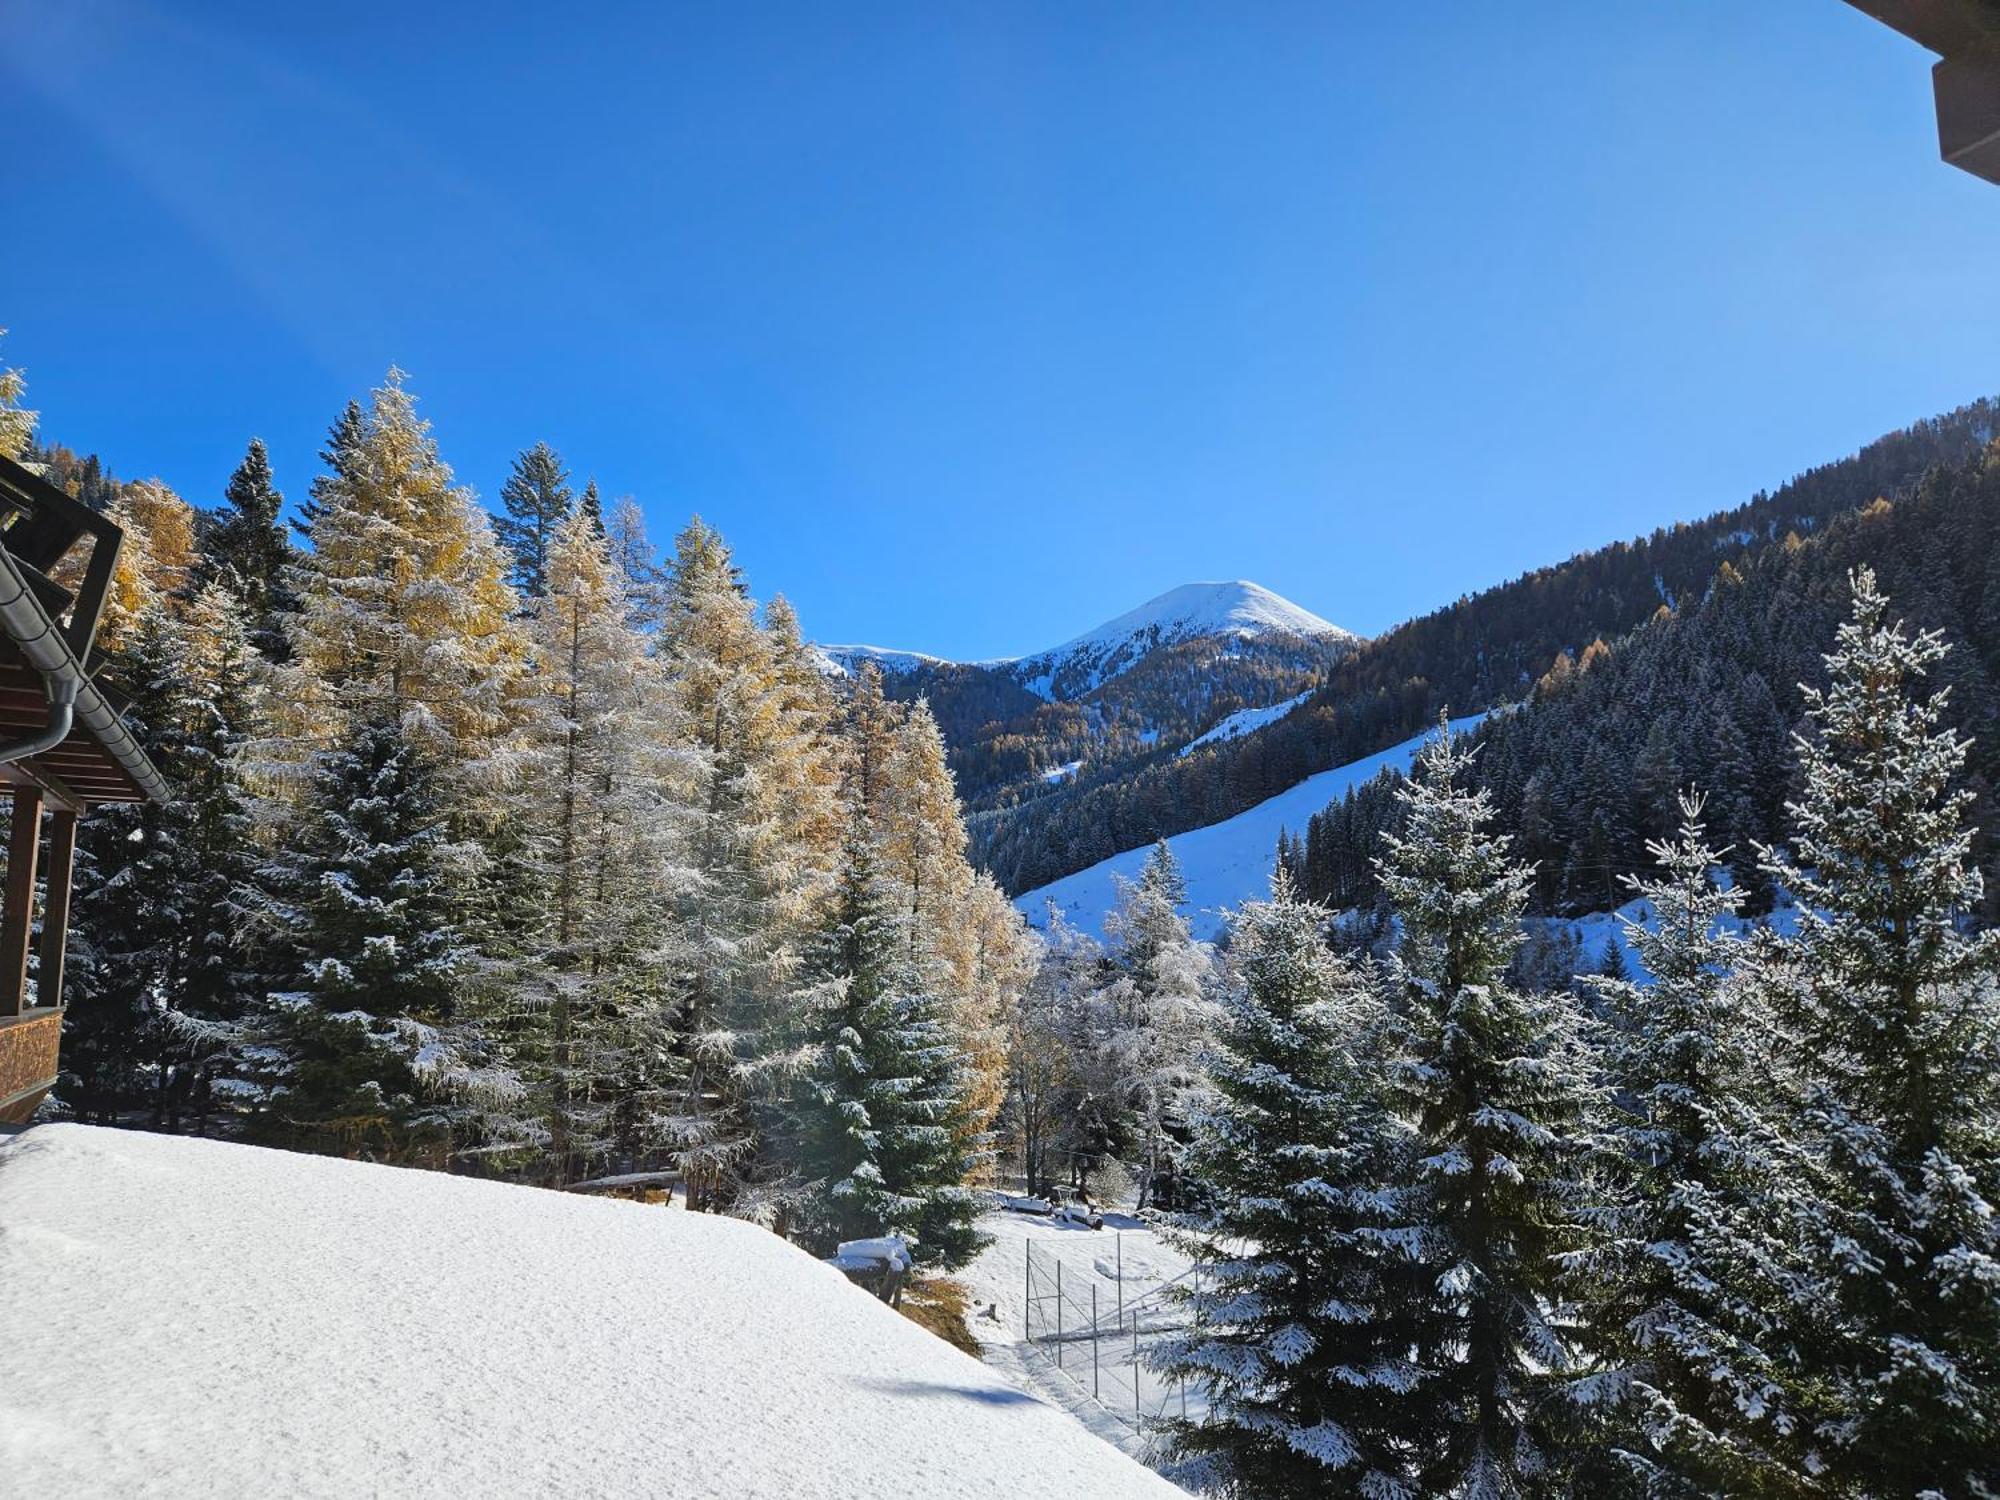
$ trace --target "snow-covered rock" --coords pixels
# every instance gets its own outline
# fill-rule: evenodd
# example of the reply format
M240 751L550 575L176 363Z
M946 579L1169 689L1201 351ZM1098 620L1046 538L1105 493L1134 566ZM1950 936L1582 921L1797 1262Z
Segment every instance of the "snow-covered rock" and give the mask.
M50 1124L0 1143L0 1491L27 1496L642 1495L672 1497L1018 1496L1025 1464L1081 1495L1164 1498L1179 1491L778 1238L749 1224L675 1210L207 1141Z
M1420 747L1436 735L1434 731L1360 760L1315 775L1229 819L1174 836L1168 840L1187 878L1190 923L1198 936L1212 937L1220 931L1228 909L1267 894L1279 831L1302 835L1311 816L1390 767L1407 773ZM1112 857L1016 898L1016 905L1033 923L1044 924L1050 902L1079 930L1096 937L1116 901L1115 875L1135 881L1150 853L1148 845ZM1486 716L1475 714L1451 721L1453 734L1473 730Z

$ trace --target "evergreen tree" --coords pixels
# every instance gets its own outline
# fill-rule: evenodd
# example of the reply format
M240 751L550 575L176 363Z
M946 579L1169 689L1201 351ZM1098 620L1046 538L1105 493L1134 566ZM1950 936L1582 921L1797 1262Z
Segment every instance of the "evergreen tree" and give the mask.
M1119 1025L1114 1039L1123 1057L1123 1091L1141 1153L1139 1208L1174 1190L1191 1112L1207 1082L1202 1062L1216 1022L1209 995L1210 967L1207 952L1196 942L1179 908L1186 900L1186 884L1170 847L1163 840L1154 847L1136 882L1118 884L1118 900L1106 923L1116 965L1125 972L1110 994Z
M225 503L203 540L205 576L223 581L240 601L251 624L251 644L267 659L282 660L286 649L281 617L293 607L289 576L295 564L295 552L281 519L283 496L275 489L266 449L261 439L253 439L225 489Z
M292 526L301 536L310 538L329 504L329 491L354 477L366 426L362 406L357 400L349 399L337 421L329 428L326 443L319 456L327 472L313 481L308 498L300 505Z
M1463 787L1470 754L1446 729L1420 755L1415 778L1402 789L1407 828L1388 839L1381 881L1403 924L1390 975L1409 1032L1405 1052L1392 1071L1396 1108L1417 1134L1416 1169L1404 1188L1412 1251L1424 1290L1410 1344L1427 1377L1409 1393L1401 1431L1419 1446L1418 1493L1495 1496L1553 1494L1560 1484L1559 1423L1549 1396L1576 1359L1562 1312L1561 1258L1582 1245L1581 1124L1593 1100L1577 1011L1567 995L1522 996L1503 983L1531 878L1494 828L1490 797Z
M1760 947L1757 980L1778 1016L1795 1084L1792 1119L1803 1180L1787 1202L1797 1257L1787 1281L1800 1336L1789 1394L1800 1418L1790 1436L1797 1465L1830 1493L1862 1495L1977 1495L2000 1490L2000 1239L1990 1205L2000 1200L2000 1001L1993 974L2000 937L1967 937L1964 922L1983 896L1964 819L1970 793L1955 788L1969 745L1941 723L1948 693L1915 694L1945 650L1934 632L1910 636L1889 620L1887 599L1866 567L1852 576L1853 612L1827 661L1829 687L1805 694L1813 735L1797 744L1803 775L1790 859L1769 855L1769 873L1801 901L1797 941Z
M568 483L569 476L556 452L543 441L515 455L509 476L502 485L501 498L507 514L494 520L494 533L513 558L510 580L515 590L525 598L538 598L546 591L549 560L558 530L570 514L574 498ZM595 495L594 482L589 493Z
M819 980L804 1000L808 1063L794 1105L798 1168L806 1188L802 1239L824 1253L843 1240L897 1232L911 1237L918 1262L952 1270L970 1260L984 1242L976 1231L977 1200L964 1183L975 1165L958 1126L965 1108L966 1074L941 1005L924 990L900 930L909 920L878 878L866 830L857 826L848 841L837 912L815 965Z
M1731 1226L1762 1211L1772 1189L1762 1133L1751 1106L1758 1093L1748 994L1735 980L1742 944L1725 930L1741 903L1739 893L1710 877L1725 855L1709 846L1700 797L1682 793L1678 836L1648 846L1662 874L1653 880L1625 879L1651 921L1627 921L1626 933L1653 982L1601 978L1592 986L1611 1012L1606 1068L1613 1102L1605 1137L1618 1171L1597 1214L1604 1235L1579 1262L1592 1371L1573 1390L1599 1445L1578 1483L1589 1492L1658 1495L1756 1494L1768 1491L1774 1476L1745 1430L1744 1413L1782 1410L1773 1357L1761 1346L1770 1322L1730 1286L1763 1251Z
M239 934L241 909L252 885L256 859L247 798L237 767L237 748L253 729L255 699L243 619L228 591L211 584L183 610L153 609L142 619L136 638L117 657L117 670L133 692L128 719L174 791L168 801L105 806L79 827L77 892L66 986L71 1007L63 1093L86 1118L111 1120L140 1109L157 1129L204 1128L212 1116L233 1111L242 1101L237 1068L246 1020L262 991Z
M342 744L316 758L307 818L267 871L266 931L289 948L295 988L275 994L265 1054L275 1063L260 1133L272 1141L324 1150L402 1156L421 1146L442 1147L448 1122L424 1091L424 1073L437 1064L440 1029L451 1023L469 953L460 933L438 756L410 738L397 715L354 720Z
M1206 1384L1209 1412L1170 1428L1181 1479L1223 1495L1408 1495L1415 1448L1401 1432L1411 1392L1423 1378L1409 1358L1416 1334L1406 1260L1396 1246L1394 1204L1379 1188L1396 1177L1405 1141L1387 1113L1380 1083L1386 1014L1364 977L1329 953L1318 936L1327 914L1299 900L1281 870L1270 901L1248 904L1238 916L1233 957L1240 982L1232 985L1214 1073L1215 1102L1198 1116L1192 1162L1213 1203L1179 1238L1199 1267L1189 1332L1160 1342L1151 1358L1165 1374Z
M578 503L578 510L586 519L597 536L604 539L608 536L603 508L597 481L593 477L588 480L584 491Z
M1628 976L1628 967L1624 956L1623 947L1615 933L1606 937L1603 954L1598 966L1598 978L1615 983L1626 980Z

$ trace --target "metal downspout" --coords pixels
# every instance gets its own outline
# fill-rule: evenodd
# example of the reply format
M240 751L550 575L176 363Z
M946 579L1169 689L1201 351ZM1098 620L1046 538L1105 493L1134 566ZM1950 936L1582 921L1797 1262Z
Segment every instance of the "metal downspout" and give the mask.
M43 683L49 702L49 716L45 726L32 734L0 743L0 764L15 762L52 749L70 734L79 684L77 677L66 673L44 672Z

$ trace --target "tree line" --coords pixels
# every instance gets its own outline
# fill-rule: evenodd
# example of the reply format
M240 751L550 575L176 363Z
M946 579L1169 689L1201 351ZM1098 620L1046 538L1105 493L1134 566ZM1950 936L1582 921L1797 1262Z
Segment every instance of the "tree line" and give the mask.
M263 445L252 442L216 511L199 511L157 481L123 482L18 424L13 449L122 525L126 541L100 636L107 674L130 694L129 718L174 790L166 804L99 809L81 839L60 1103L80 1119L204 1133L558 1186L627 1172L677 1174L690 1207L751 1217L824 1252L844 1237L904 1231L927 1263L959 1263L974 1249L972 1183L990 1171L992 1127L1006 1086L1005 1019L1035 963L1031 937L994 882L973 870L939 730L926 705L887 702L872 671L837 691L780 596L758 608L719 533L696 518L657 556L636 503L581 492L546 444L519 454L492 519L454 479L399 372L333 424L311 492L289 523Z

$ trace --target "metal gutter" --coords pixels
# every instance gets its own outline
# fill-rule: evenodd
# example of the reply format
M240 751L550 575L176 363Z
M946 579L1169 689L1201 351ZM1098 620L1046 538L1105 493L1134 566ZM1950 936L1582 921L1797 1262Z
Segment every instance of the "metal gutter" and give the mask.
M0 743L0 765L20 761L52 749L67 737L73 723L77 683L62 674L50 674L43 677L44 689L49 701L49 717L43 728L23 737Z
M46 678L53 712L59 690L73 692L75 720L99 741L149 800L169 801L167 784L135 737L87 675L59 629L43 610L4 545L0 545L0 627L16 644L26 662Z

